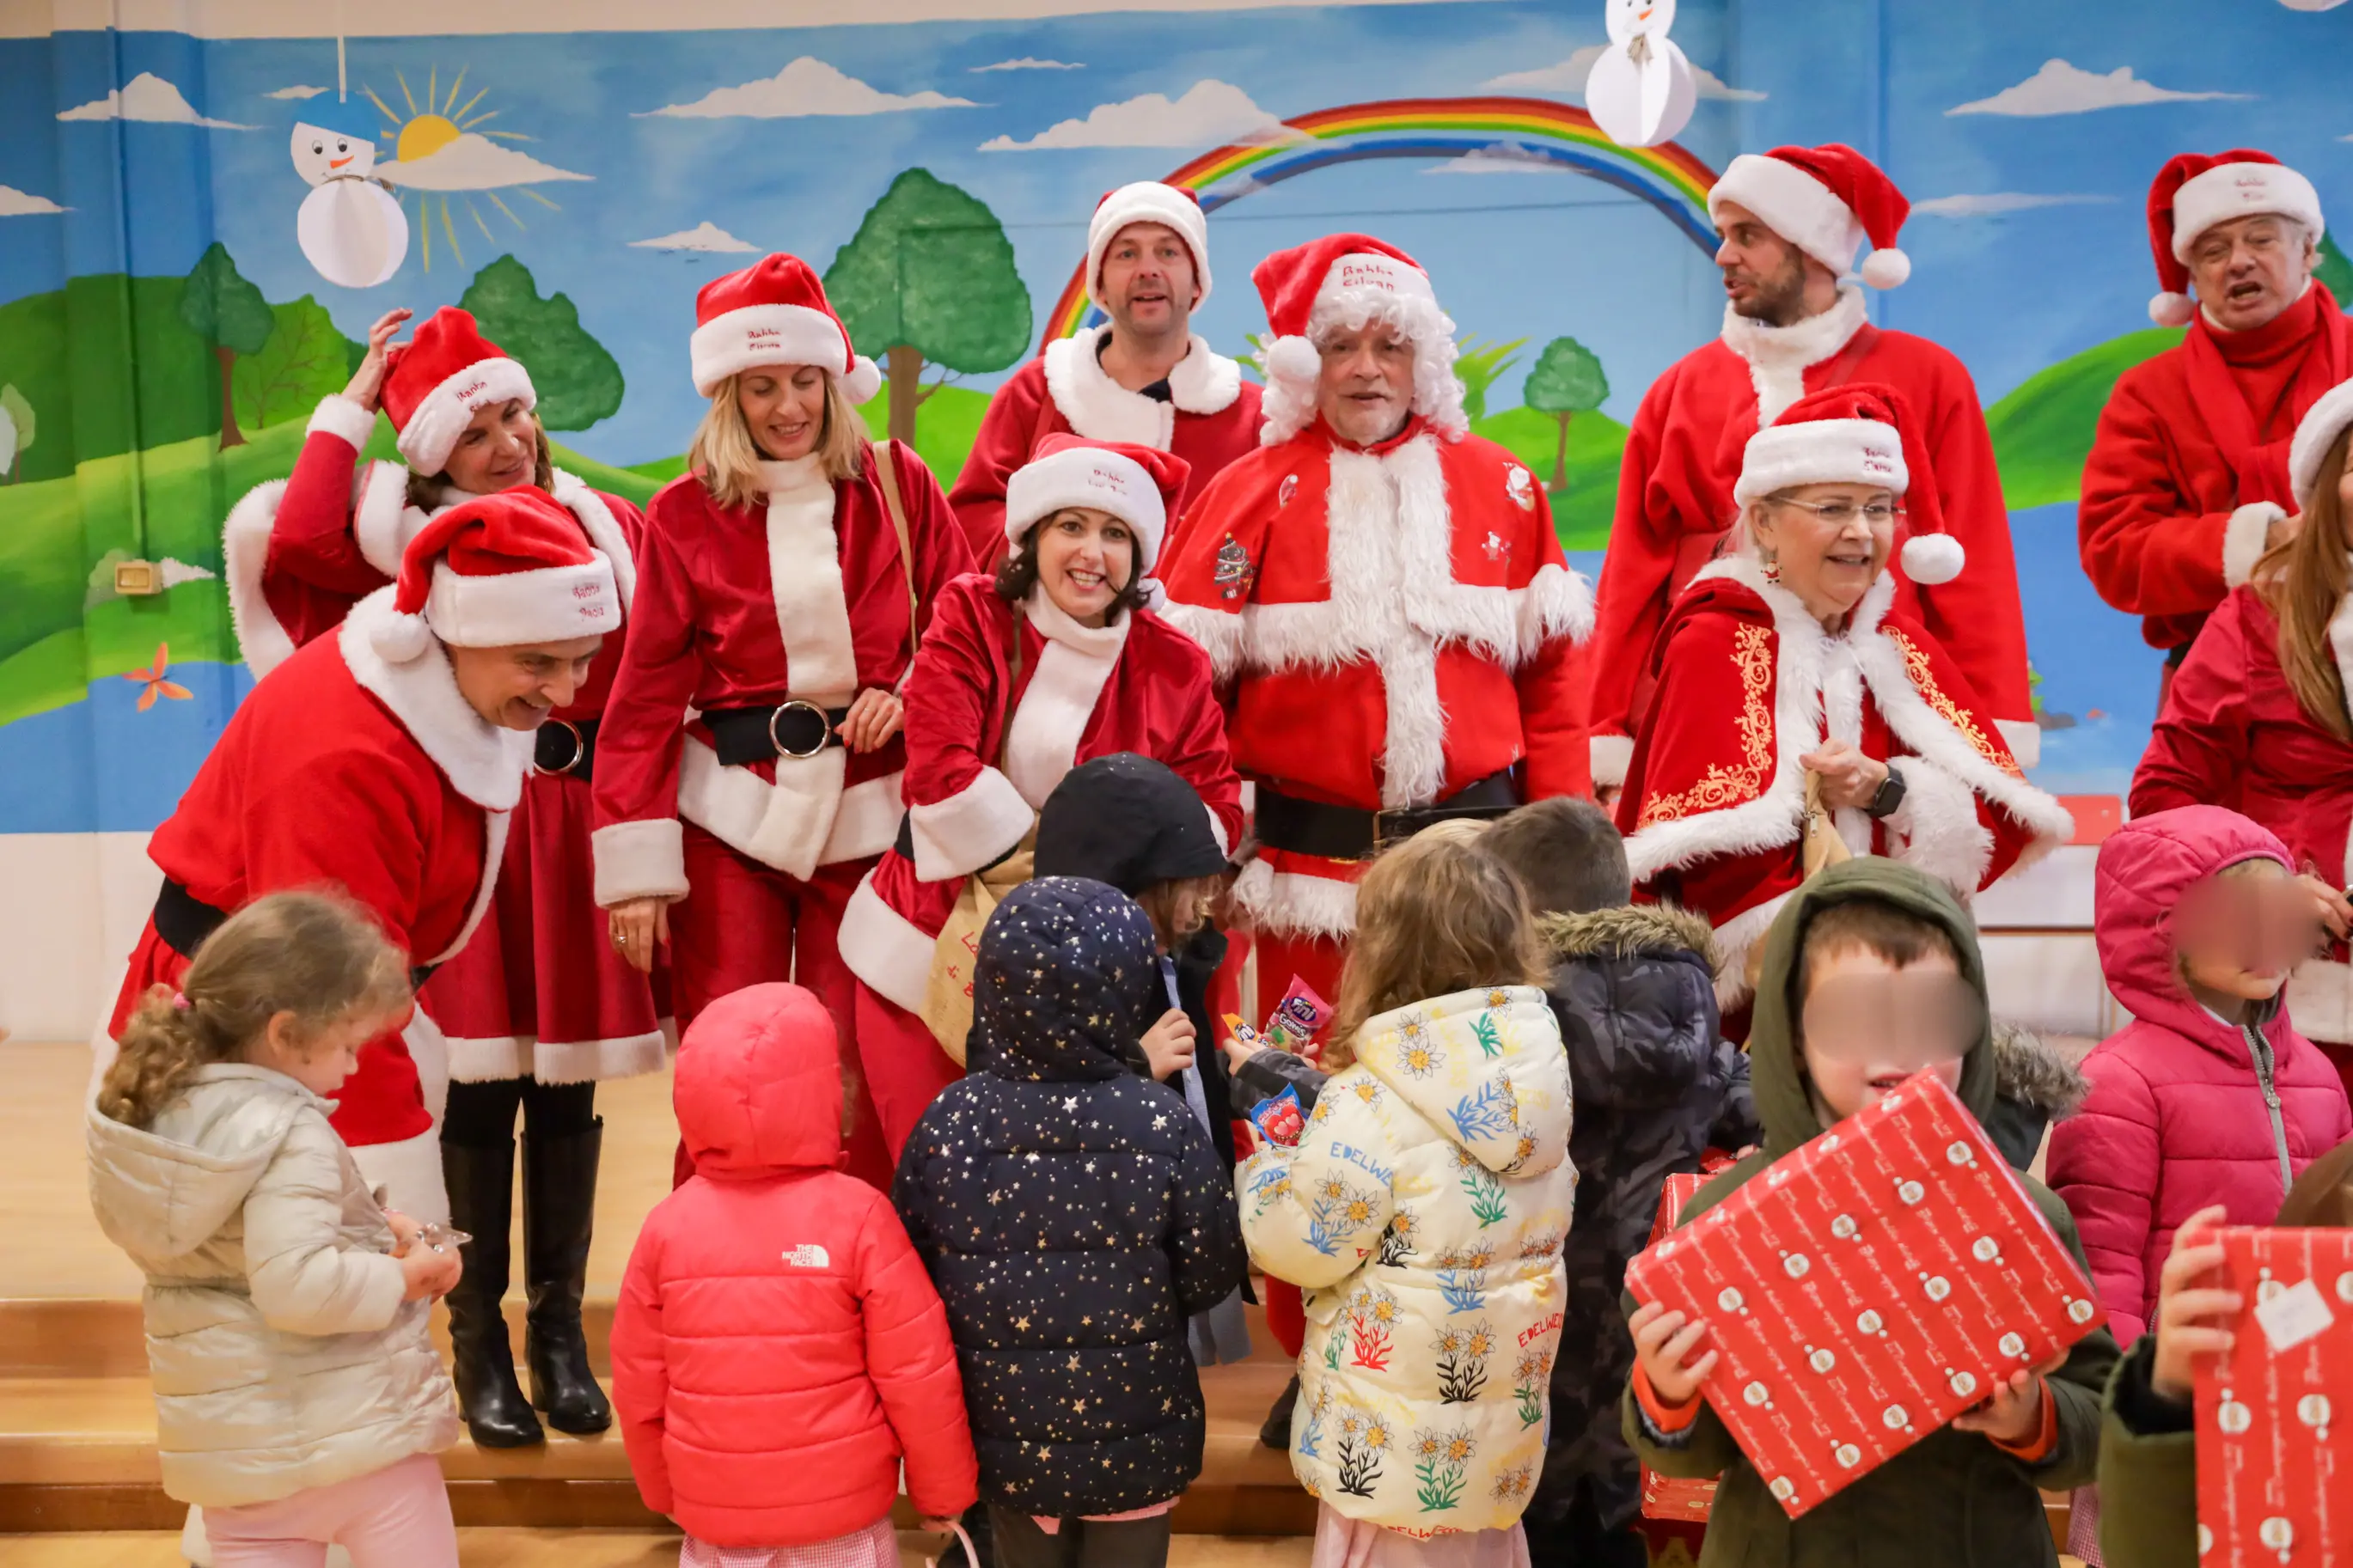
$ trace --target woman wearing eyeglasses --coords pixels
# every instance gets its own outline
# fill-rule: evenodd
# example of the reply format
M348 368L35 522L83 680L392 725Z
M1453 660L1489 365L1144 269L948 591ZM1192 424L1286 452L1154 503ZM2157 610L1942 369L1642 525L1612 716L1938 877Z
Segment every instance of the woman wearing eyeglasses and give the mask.
M1927 466L1901 394L1883 385L1852 384L1807 396L1748 442L1736 494L1742 510L1724 556L1699 572L1670 613L1651 650L1658 689L1638 739L1617 810L1640 901L1673 902L1706 915L1715 931L1718 991L1728 1035L1744 1036L1755 950L1779 908L1805 878L1810 806L1850 853L1886 855L1939 877L1966 897L2068 838L2072 822L2056 800L2027 783L1996 724L1946 649L1918 621L1893 607L1897 581L1887 570L1901 533L1903 568L1915 582L1948 582L1962 567L1960 546L1942 531Z

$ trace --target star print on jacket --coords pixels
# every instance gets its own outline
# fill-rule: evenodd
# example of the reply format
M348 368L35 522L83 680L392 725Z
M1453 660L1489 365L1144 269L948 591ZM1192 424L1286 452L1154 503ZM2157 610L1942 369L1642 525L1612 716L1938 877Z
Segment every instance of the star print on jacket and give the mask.
M902 1157L892 1197L946 1307L980 1465L982 1500L1017 1512L1063 1518L1130 1511L1176 1499L1200 1472L1205 1410L1186 1335L1187 1320L1235 1290L1247 1265L1228 1173L1176 1090L1133 1074L1140 1037L1165 1008L1151 924L1137 904L1103 883L1048 877L1016 888L988 920L976 962L970 1075L944 1090L923 1114Z

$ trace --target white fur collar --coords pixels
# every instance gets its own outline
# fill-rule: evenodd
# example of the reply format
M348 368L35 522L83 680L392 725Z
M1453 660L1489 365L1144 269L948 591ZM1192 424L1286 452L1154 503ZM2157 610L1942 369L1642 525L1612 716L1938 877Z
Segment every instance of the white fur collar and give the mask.
M1022 605L1023 615L1049 642L1061 645L1082 656L1098 658L1114 658L1123 647L1133 621L1133 615L1124 611L1117 619L1100 628L1083 626L1055 604L1041 584L1034 587Z
M763 460L760 465L766 489L764 521L773 600L786 660L786 677L792 695L832 705L849 703L859 689L854 641L834 521L837 507L837 487L825 477L820 460L814 456L791 461Z
M1836 302L1827 311L1782 328L1743 317L1727 303L1720 335L1725 345L1748 363L1757 398L1759 427L1768 426L1804 394L1804 371L1839 353L1867 321L1867 311L1861 289L1851 284L1841 289Z
M379 654L373 637L396 617L393 585L370 594L351 610L337 635L343 658L359 685L382 701L462 795L489 811L506 812L515 806L534 752L534 736L487 723L467 702L457 686L448 654L437 638L420 658L396 666Z
M1076 762L1076 753L1123 648L1133 617L1127 614L1103 628L1084 628L1055 605L1039 585L1024 603L1024 612L1047 640L1014 714L1005 743L1005 774L1029 807L1039 810Z
M1168 376L1173 402L1163 403L1121 386L1102 366L1099 350L1112 329L1106 325L1094 333L1058 340L1047 346L1043 359L1049 395L1074 432L1086 439L1117 441L1166 449L1173 437L1175 413L1214 415L1231 405L1240 394L1240 366L1233 360L1216 354L1198 333L1190 338L1188 352Z
M1724 580L1736 583L1757 594L1773 612L1778 631L1785 637L1796 633L1825 641L1834 635L1854 637L1873 634L1892 604L1897 584L1894 570L1883 570L1852 614L1844 634L1829 634L1796 594L1767 577L1760 563L1746 552L1734 552L1706 564L1694 574L1694 581Z
M633 602L635 583L634 556L626 533L601 496L577 477L558 468L554 471L552 496L570 511L581 524L592 545L609 558L616 576L617 589L625 617Z

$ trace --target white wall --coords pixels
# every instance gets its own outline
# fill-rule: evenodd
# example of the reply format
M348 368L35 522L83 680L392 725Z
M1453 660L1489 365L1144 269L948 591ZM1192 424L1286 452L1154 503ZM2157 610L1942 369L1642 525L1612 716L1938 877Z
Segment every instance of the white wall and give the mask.
M125 962L149 915L161 878L145 853L147 833L0 835L0 1025L20 1040L84 1040L114 1000Z

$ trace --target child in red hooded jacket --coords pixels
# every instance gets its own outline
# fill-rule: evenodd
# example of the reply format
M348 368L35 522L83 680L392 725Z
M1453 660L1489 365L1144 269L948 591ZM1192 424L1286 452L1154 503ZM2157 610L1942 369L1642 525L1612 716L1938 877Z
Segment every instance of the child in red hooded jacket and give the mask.
M683 1529L682 1568L754 1564L744 1549L767 1549L764 1568L802 1568L821 1555L828 1568L897 1568L900 1554L890 1517L903 1460L907 1493L925 1529L943 1531L976 1500L977 1470L953 1344L942 1304L885 1194L842 1173L848 1111L835 1026L816 994L797 985L767 983L722 997L692 1023L678 1057L673 1107L696 1173L649 1215L630 1258L612 1331L613 1395L636 1481L645 1502Z

